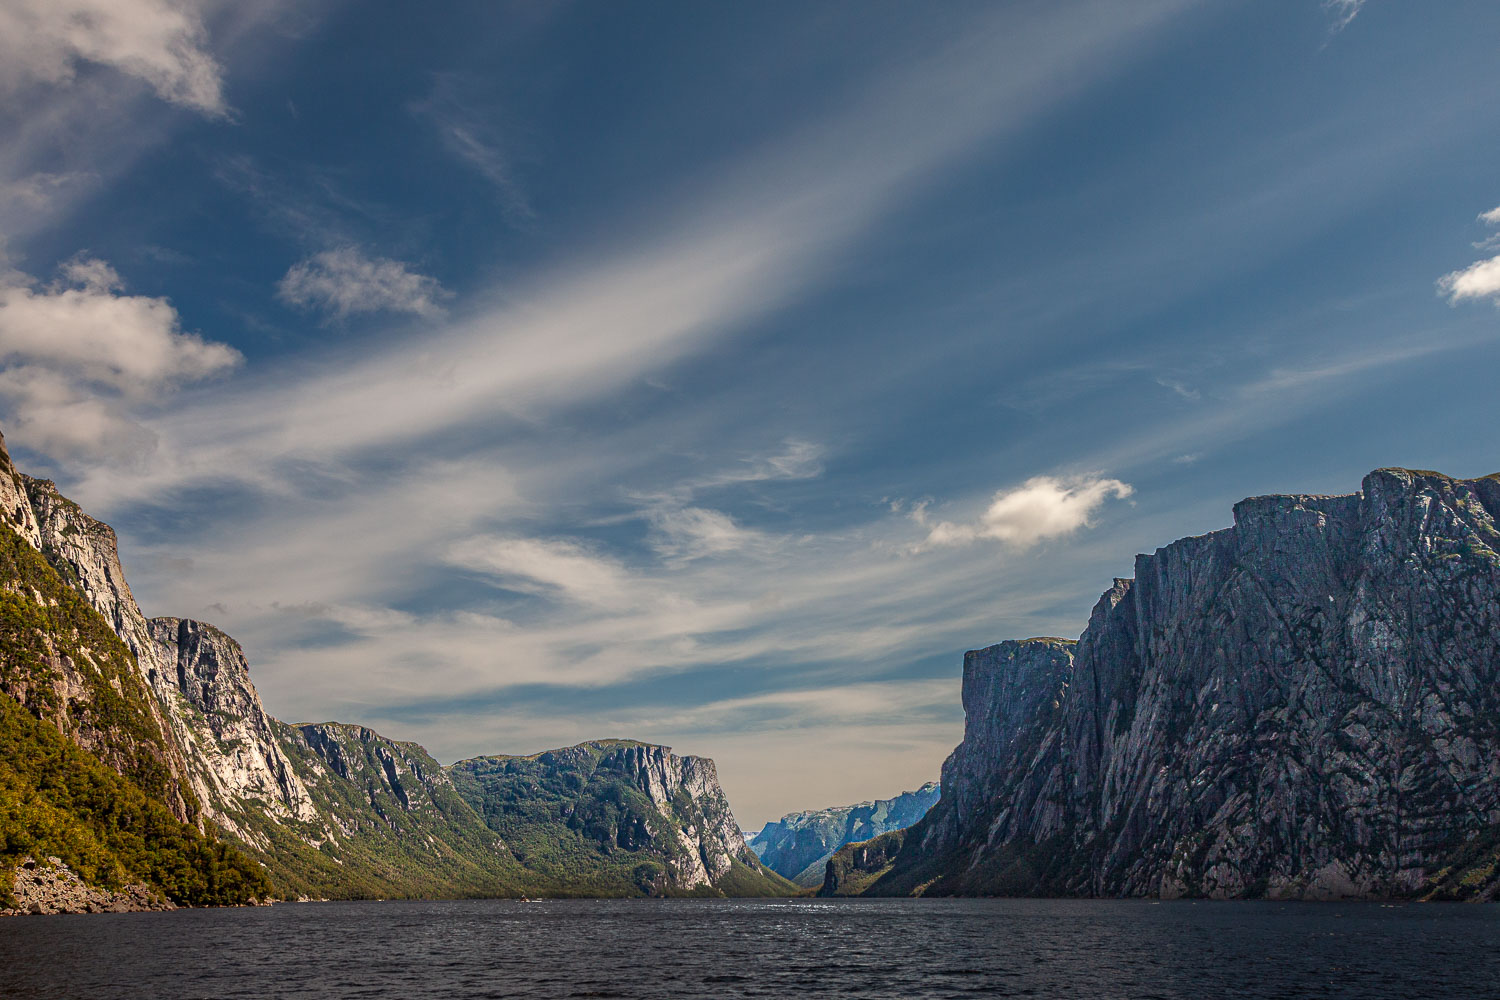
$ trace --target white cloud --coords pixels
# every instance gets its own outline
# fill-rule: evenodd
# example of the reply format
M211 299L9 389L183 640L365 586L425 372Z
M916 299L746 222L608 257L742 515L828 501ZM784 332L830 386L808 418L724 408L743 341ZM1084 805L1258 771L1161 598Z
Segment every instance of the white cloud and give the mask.
M0 276L0 391L18 439L57 458L92 458L132 465L149 452L157 436L130 416L132 409L161 399L180 385L220 374L240 363L241 355L233 348L181 330L177 312L166 298L125 295L119 275L103 260L79 257L62 266L58 280L45 286L14 270Z
M131 416L126 406L81 389L77 383L60 374L37 366L0 367L0 395L8 419L6 428L13 440L61 460L85 460L137 468L156 446L158 436Z
M124 396L137 397L155 393L173 384L201 379L224 371L242 360L233 348L181 331L177 312L167 299L124 294L120 276L103 260L79 257L62 266L60 280L44 287L14 272L0 280L0 363L38 364L62 371L78 381L102 385Z
M146 82L163 100L213 116L226 115L221 68L208 49L202 3L167 0L12 0L0 6L0 91L16 92L30 84L63 84L73 79L80 61L103 65Z
M1447 274L1437 280L1438 291L1447 297L1451 305L1469 299L1493 298L1500 306L1500 256L1495 256ZM1500 226L1500 206L1477 216L1480 220L1491 226ZM1499 236L1475 245L1485 249L1493 247Z
M1439 291L1453 303L1468 299L1495 298L1500 305L1500 255L1473 264L1466 268L1449 273L1438 280Z
M1159 377L1155 380L1159 386L1170 390L1183 399L1190 401L1198 401L1201 397L1200 391L1179 380L1166 377Z
M930 526L924 547L950 546L966 544L983 539L1000 541L1019 547L1026 547L1047 539L1070 534L1089 525L1092 516L1110 498L1126 498L1134 492L1131 486L1119 480L1093 477L1066 479L1038 475L1013 490L997 492L988 507L975 522L966 523L938 522ZM925 505L912 512L913 520L926 524Z
M0 205L38 211L50 208L58 193L68 188L77 186L90 179L90 175L76 172L53 173L37 172L28 176L0 183Z
M277 286L278 296L288 304L323 311L341 320L352 314L381 311L403 312L433 318L443 313L439 303L449 295L436 279L414 272L402 262L380 257L369 257L355 247L343 247L319 253L293 265Z

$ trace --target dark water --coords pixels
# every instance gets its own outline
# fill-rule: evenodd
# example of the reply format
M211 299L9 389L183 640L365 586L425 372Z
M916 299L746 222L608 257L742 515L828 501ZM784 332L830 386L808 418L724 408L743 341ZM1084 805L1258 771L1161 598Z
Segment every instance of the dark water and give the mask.
M362 903L282 905L267 909L0 919L0 995L6 998L535 997L685 998L835 996L861 998L993 997L1100 998L1336 997L1367 998L1500 997L1500 906L979 900L777 901L632 901Z

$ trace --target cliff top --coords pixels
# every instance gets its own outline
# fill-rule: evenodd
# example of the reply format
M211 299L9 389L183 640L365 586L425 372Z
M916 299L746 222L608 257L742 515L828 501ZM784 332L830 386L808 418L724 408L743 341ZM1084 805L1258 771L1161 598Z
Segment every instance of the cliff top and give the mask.
M1453 482L1470 482L1484 480L1500 480L1500 473L1496 473L1464 479L1457 477L1453 477L1437 471L1399 467L1384 467L1373 471L1375 473L1388 473L1403 474L1423 478L1435 478Z
M460 764L469 761L535 761L549 755L572 755L582 753L606 752L625 747L638 747L661 750L670 754L672 747L633 739L618 738L585 741L579 744L540 751L530 754L501 754L481 755L458 762Z

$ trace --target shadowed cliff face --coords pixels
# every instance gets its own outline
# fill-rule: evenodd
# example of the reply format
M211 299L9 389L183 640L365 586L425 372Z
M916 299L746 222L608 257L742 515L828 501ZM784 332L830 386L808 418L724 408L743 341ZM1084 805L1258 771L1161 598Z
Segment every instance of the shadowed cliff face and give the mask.
M1383 469L1367 477L1358 495L1262 497L1236 504L1234 528L1179 541L1137 561L1135 581L1119 581L1101 598L1079 643L1033 639L969 653L965 662L966 739L944 766L942 800L896 851L867 852L883 862L877 870L837 856L829 867L824 892L957 892L1311 898L1429 894L1491 896L1498 890L1488 844L1500 819L1500 534L1500 482Z

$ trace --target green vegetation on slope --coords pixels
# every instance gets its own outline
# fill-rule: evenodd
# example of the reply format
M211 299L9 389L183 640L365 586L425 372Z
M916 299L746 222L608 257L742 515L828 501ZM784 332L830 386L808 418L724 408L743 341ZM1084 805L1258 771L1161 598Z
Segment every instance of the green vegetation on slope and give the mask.
M54 727L34 717L10 698L0 698L0 900L14 906L9 896L15 867L25 857L58 856L91 885L112 888L139 881L160 890L166 897L182 905L221 905L242 903L269 895L272 888L258 865L233 848L176 819L167 807L63 737Z
M137 670L133 656L107 623L37 550L7 526L0 526L0 690L78 741L153 797L169 802L176 791L166 761L166 742L151 706L151 696ZM188 814L196 813L197 802L187 801Z
M191 816L197 804L175 787L167 763L167 744L131 655L103 618L37 552L9 527L0 526L0 843L0 895L8 895L15 866L23 856L59 856L87 881L105 887L143 881L179 904L210 905L244 902L272 891L259 866L232 847L204 835L172 814L167 802L184 802Z

